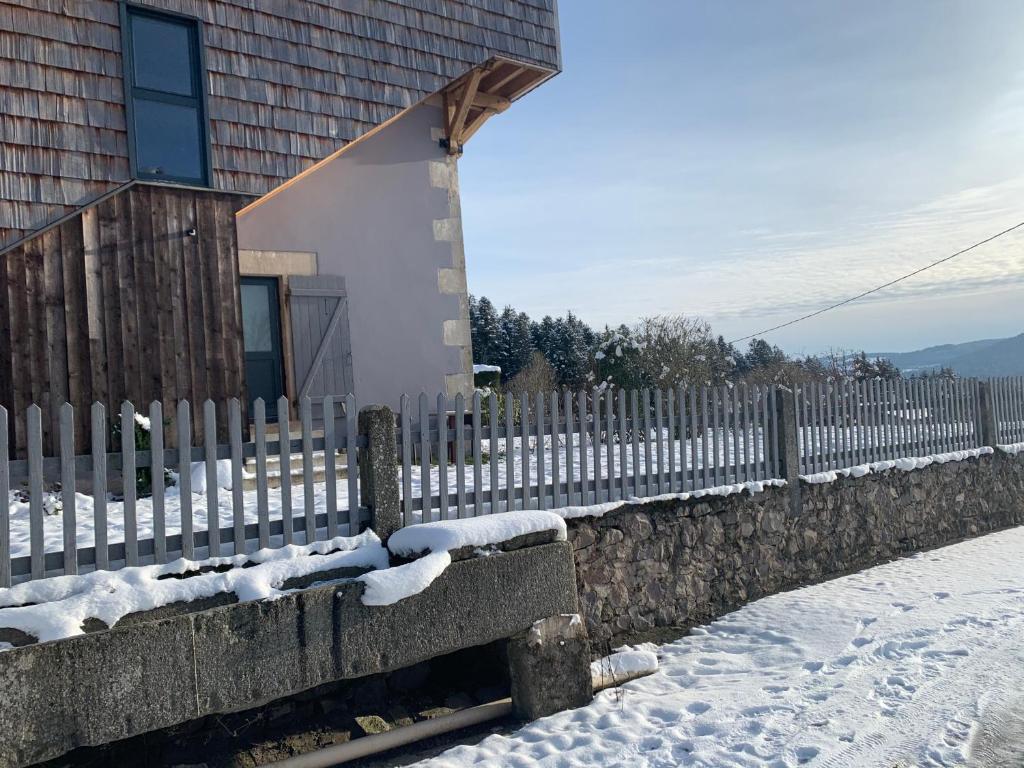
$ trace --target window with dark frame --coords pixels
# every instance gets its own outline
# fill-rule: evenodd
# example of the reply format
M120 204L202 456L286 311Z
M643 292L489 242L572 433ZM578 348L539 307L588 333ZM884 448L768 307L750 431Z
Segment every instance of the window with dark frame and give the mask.
M205 112L201 41L199 24L196 20L123 5L125 86L133 176L140 179L172 181L206 186L209 180L207 123Z

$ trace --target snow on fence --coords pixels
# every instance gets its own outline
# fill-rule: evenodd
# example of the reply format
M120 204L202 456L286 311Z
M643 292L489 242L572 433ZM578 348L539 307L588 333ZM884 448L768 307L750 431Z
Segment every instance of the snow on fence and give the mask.
M796 389L796 408L802 474L806 475L880 461L931 455L980 447L979 381L929 379L849 381L805 384ZM993 381L993 392L997 390L1006 380ZM1001 427L1011 428L1010 422L1002 422Z
M112 423L101 402L90 409L92 449L88 455L74 455L75 411L67 402L59 410L59 457L43 457L43 410L32 404L25 414L28 449L26 459L9 461L9 414L0 407L0 498L9 502L0 505L0 588L25 579L169 561L179 557L198 559L223 556L228 545L232 554L332 538L358 530L358 437L355 397L324 399L322 428L315 430L309 397L300 401L300 429L293 435L288 421L289 403L283 397L278 404L278 419L268 425L264 401L255 401L250 440L245 441L239 400L228 401L228 444L217 444L217 405L208 399L203 405L204 445L193 446L191 404L182 400L174 412L165 416L161 402L154 402L144 415L126 401ZM302 488L292 489L292 456L301 457ZM322 452L324 482L314 483L314 455ZM347 484L338 482L337 471L342 460L347 464ZM165 448L165 435L176 435L176 448ZM267 468L275 458L280 462L279 474ZM272 493L268 481L273 477L281 487ZM107 451L110 438L119 445L114 452ZM251 491L243 489L246 479L255 480Z
M998 443L1004 445L1010 445L1024 442L1024 377L1012 377L992 380L993 405L998 435Z
M397 439L401 463L401 493L404 524L522 509L544 509L597 504L635 497L645 497L779 477L777 387L732 386L631 391L596 388L588 392L558 392L504 396L475 394L468 403L460 394L452 400L442 394L432 401L423 393L415 406L407 395L401 399Z

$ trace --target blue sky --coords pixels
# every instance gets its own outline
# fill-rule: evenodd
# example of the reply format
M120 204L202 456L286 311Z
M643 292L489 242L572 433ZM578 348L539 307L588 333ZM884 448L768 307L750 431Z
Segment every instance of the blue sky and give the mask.
M1024 4L1018 0L784 1L560 0L564 72L487 124L468 144L460 167L470 291L539 316L572 310L594 325L629 323L647 314L682 313L702 316L728 338L742 336L875 286L1024 220ZM892 351L1024 332L1024 229L864 302L766 336L793 353L812 352L834 347Z

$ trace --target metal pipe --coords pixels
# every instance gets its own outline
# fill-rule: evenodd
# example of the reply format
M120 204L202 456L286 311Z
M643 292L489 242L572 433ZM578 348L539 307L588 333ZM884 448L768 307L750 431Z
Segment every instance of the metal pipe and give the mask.
M511 697L481 705L379 734L375 734L306 754L295 756L272 764L281 768L328 768L361 758L377 754L429 738L508 716L512 711Z
M378 754L423 740L512 715L512 698L505 699L481 705L379 734L375 734L301 755L296 756L271 764L280 768L329 768L361 758ZM607 678L595 679L594 693L652 674L652 669L628 673L615 679Z

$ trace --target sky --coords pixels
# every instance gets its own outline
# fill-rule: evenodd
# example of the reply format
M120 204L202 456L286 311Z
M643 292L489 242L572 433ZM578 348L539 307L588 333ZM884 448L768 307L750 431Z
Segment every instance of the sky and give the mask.
M1024 221L1024 3L1019 0L798 0L632 0L559 0L564 71L493 119L469 143L459 164L470 292L539 317L573 311L594 326L626 324L657 314L699 315L729 340L768 328L888 281ZM895 351L1024 333L1024 228L870 298L763 337L796 355L838 349Z

